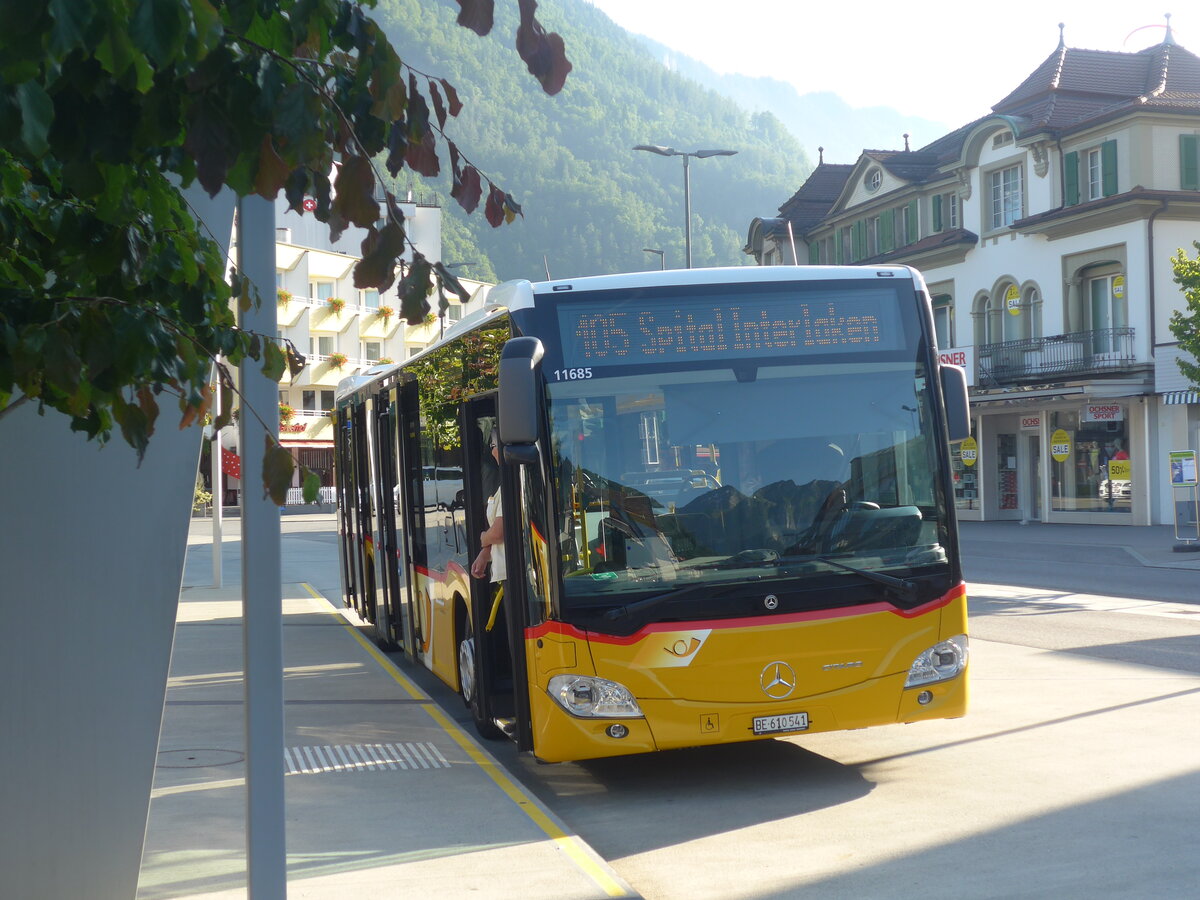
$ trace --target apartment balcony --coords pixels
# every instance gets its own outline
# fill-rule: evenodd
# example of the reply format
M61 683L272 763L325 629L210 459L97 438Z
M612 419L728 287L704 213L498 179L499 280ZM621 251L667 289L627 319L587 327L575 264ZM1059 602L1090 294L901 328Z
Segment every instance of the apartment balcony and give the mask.
M1134 329L1127 327L1095 330L979 345L978 382L981 387L991 387L1024 382L1040 382L1127 372L1137 364L1133 347Z
M360 309L357 305L346 304L340 311L332 309L326 301L317 301L317 305L313 307L309 322L310 331L314 332L337 333L344 332L359 315Z
M360 323L360 337L364 340L386 340L396 333L402 323L399 316L394 313L386 318L375 309L363 308L362 313L362 319Z

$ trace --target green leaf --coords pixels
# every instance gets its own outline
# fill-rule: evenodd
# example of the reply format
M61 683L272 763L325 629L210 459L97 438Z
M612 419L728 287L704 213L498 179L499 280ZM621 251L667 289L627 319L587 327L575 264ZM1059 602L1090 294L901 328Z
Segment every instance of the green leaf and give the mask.
M44 156L49 150L47 138L54 116L53 102L41 85L33 81L27 81L18 85L15 92L21 115L21 140L33 156Z
M165 67L173 62L182 46L186 31L184 7L176 0L135 0L133 12L129 25L129 33L135 44L159 68Z
M263 476L264 498L268 496L280 507L285 505L295 468L295 463L290 452L275 442L269 434L264 437L265 447L263 461Z
M302 498L304 503L308 504L317 502L321 485L319 476L315 473L303 467L302 472Z
M287 368L285 355L274 341L266 340L264 344L262 371L265 376L273 381L278 382Z

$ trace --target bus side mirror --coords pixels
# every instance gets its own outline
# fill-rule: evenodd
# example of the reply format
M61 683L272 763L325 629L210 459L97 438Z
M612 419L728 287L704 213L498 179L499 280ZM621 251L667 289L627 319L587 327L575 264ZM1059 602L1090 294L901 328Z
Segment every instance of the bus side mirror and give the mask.
M969 397L965 370L958 366L943 364L939 368L949 436L949 442L958 442L970 436Z
M537 446L540 412L537 368L545 350L541 341L533 337L516 337L505 342L499 365L499 386L498 425L505 461L518 464L534 463L538 458Z

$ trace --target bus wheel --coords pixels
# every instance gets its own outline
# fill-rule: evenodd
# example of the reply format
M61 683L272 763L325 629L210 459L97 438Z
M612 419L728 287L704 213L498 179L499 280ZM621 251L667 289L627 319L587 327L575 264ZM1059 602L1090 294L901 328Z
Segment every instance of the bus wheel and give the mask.
M465 704L470 711L477 732L483 739L494 740L505 736L491 719L485 717L478 690L478 672L472 623L469 618L465 624L463 637L459 644L458 655L458 665L462 696Z

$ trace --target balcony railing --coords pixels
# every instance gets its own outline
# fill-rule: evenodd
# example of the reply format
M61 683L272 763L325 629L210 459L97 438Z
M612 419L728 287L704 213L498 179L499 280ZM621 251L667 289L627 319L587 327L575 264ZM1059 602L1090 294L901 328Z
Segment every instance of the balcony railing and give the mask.
M1133 347L1134 329L1128 327L1095 330L979 345L979 385L986 387L1021 381L1054 379L1073 376L1099 374L1127 369L1136 363Z

